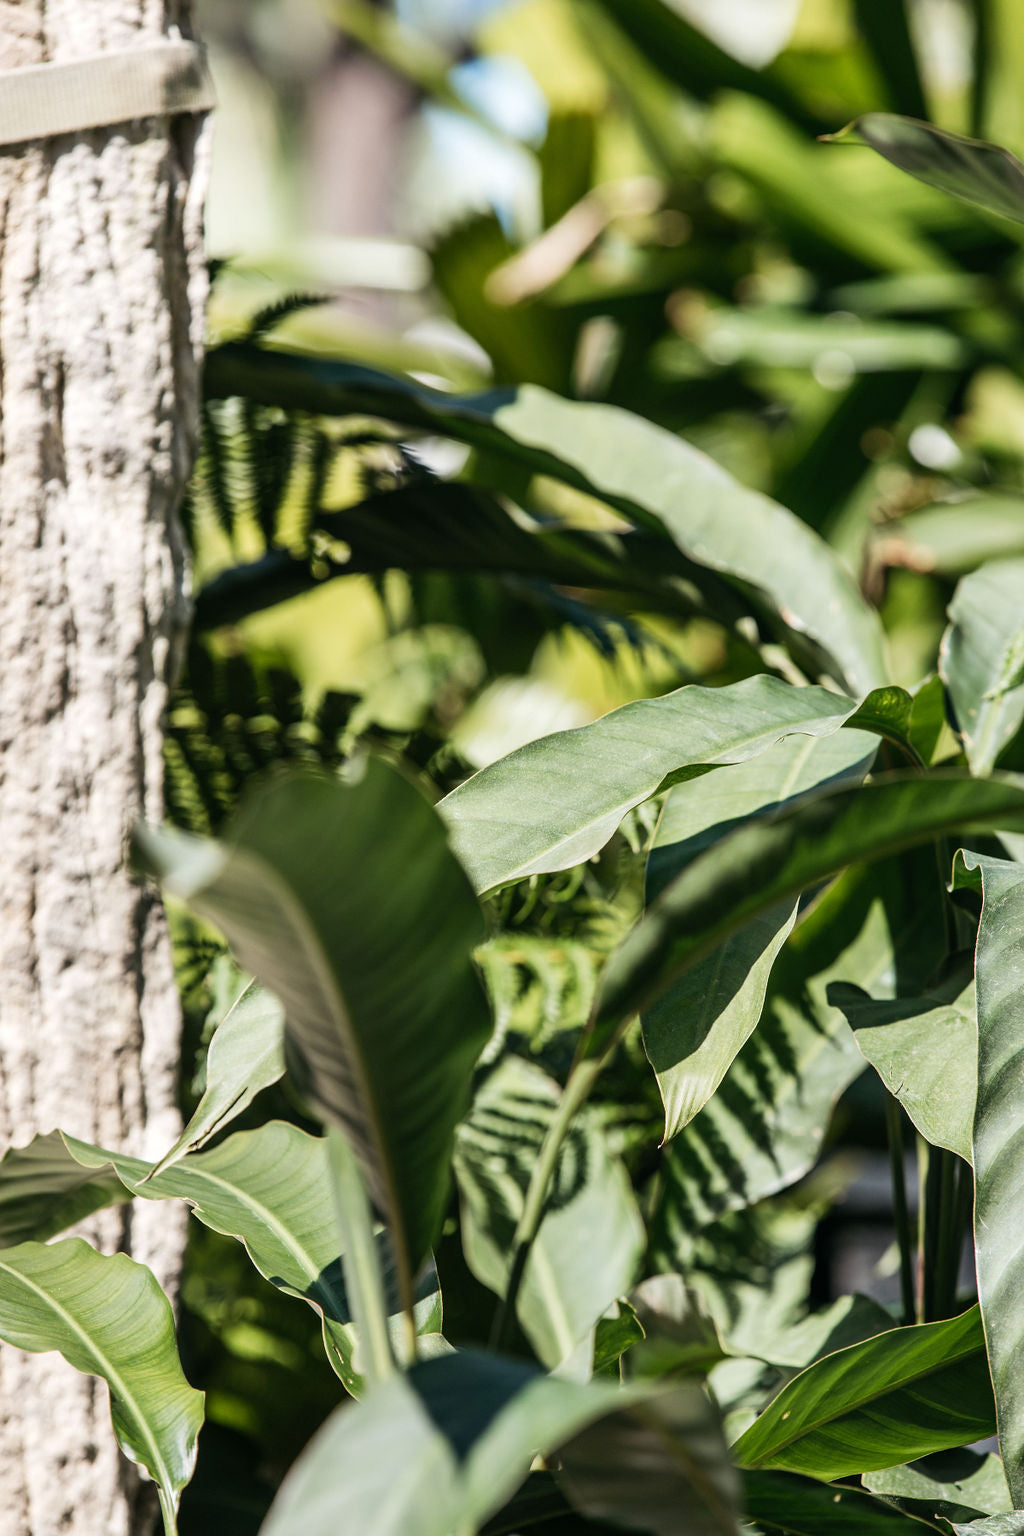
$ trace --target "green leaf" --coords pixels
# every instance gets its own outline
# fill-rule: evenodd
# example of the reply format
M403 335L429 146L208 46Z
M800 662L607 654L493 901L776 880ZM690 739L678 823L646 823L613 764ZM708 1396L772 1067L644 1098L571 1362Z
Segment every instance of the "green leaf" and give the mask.
M1010 1511L1011 1502L1001 1461L997 1455L979 1456L967 1449L909 1464L867 1473L862 1478L865 1488L901 1502L900 1506L921 1514L936 1513L951 1519L968 1519L968 1510L978 1514L993 1514Z
M156 1175L189 1152L197 1150L248 1108L258 1093L279 1080L284 1072L284 1011L274 995L251 981L215 1029L207 1055L205 1091L195 1111L179 1138L152 1170Z
M956 1536L1024 1536L1024 1511L1011 1511L990 1516L980 1520L954 1524L952 1528Z
M934 1527L856 1489L832 1487L815 1479L782 1472L745 1471L743 1475L743 1498L745 1515L762 1531L783 1536L924 1536L925 1531Z
M1006 218L1024 223L1024 166L1011 152L992 144L965 137L910 118L884 113L867 113L830 138L838 142L860 140L903 171L933 187Z
M665 1139L675 1136L709 1100L760 1018L772 965L796 918L796 904L788 901L757 918L669 988L642 1018L645 1049L656 1073L666 1112ZM877 747L870 737L846 730L832 738L789 738L773 746L756 759L674 787L665 801L648 865L647 898L649 903L699 852L729 829L752 816L778 810L826 784L859 779L869 768Z
M733 1449L740 1466L802 1472L827 1480L884 1467L990 1436L995 1418L979 1311L973 1308L958 1318L892 1330L825 1357L793 1379L739 1439Z
M350 365L230 344L214 350L207 359L205 379L209 396L241 395L272 405L329 415L367 413L457 439L596 496L632 520L668 537L695 566L720 574L808 665L825 669L852 692L861 694L885 680L880 623L831 549L800 520L761 494L741 486L716 464L679 437L613 405L565 400L534 385L459 398L410 381Z
M109 1387L112 1419L118 1443L129 1459L142 1465L157 1484L166 1534L174 1536L179 1495L192 1475L198 1433L203 1421L203 1394L188 1386L179 1363L170 1304L150 1270L123 1254L104 1257L79 1237L51 1244L24 1243L0 1252L0 1339L31 1352L58 1350L77 1370L103 1378Z
M672 982L761 912L826 880L851 863L868 862L962 828L981 830L1024 827L1024 779L1008 775L983 781L949 769L926 778L896 775L874 784L818 796L770 823L745 826L704 853L676 878L611 957L603 974L589 1047L592 1054L603 1051L624 1019L649 1005Z
M738 1480L729 1459L716 1411L699 1383L694 1379L681 1381L669 1394L607 1416L590 1426L561 1449L561 1482L573 1504L587 1516L664 1536L711 1536L738 1531L735 1513L738 1497Z
M518 1319L541 1360L552 1368L567 1358L613 1302L631 1289L643 1252L646 1233L624 1168L610 1153L592 1111L577 1118L568 1134L559 1159L543 1219L529 1256L517 1302ZM512 1240L542 1136L558 1105L560 1095L556 1083L520 1057L509 1057L486 1079L456 1137L455 1172L462 1205L462 1240L467 1263L475 1276L501 1297L506 1291L513 1252Z
M919 1133L933 1145L943 1147L972 1162L972 1136L977 1090L977 1029L973 979L965 988L953 988L953 996L875 1000L857 986L838 982L829 989L829 1000L842 1010L855 1033L857 1044L890 1093L902 1104Z
M763 674L719 689L687 686L659 698L639 700L607 714L590 725L540 738L475 774L439 803L455 849L478 889L485 890L532 874L566 869L589 858L607 842L630 809L701 768L748 761L792 733L826 737L865 709L822 688L798 688Z
M9 1148L0 1160L0 1247L5 1248L27 1240L42 1242L102 1208L130 1201L133 1195L106 1160L101 1167L80 1164L70 1156L65 1140L58 1130L35 1138L25 1148Z
M714 1096L665 1151L663 1184L652 1227L652 1245L659 1265L688 1267L694 1234L729 1211L752 1205L802 1177L816 1162L836 1099L864 1068L852 1034L841 1013L826 1001L830 982L855 974L876 992L920 989L945 952L940 892L931 850L846 871L806 912L775 963L761 1023L743 1047Z
M854 10L857 28L869 48L872 60L885 82L891 107L917 118L925 118L927 109L915 51L908 10L908 0L889 0L881 8L869 0L855 0Z
M536 1454L549 1457L588 1424L607 1414L658 1396L658 1388L591 1383L584 1385L540 1374L522 1362L467 1351L420 1364L377 1387L359 1404L341 1408L331 1416L287 1476L260 1536L337 1536L338 1531L373 1532L373 1536L451 1536L452 1531L474 1531L506 1503L525 1479ZM733 1522L718 1529L732 1532Z
M279 997L286 1011L286 1035L298 1054L308 1096L317 1113L346 1132L358 1154L372 1197L392 1232L402 1304L411 1311L415 1278L439 1230L447 1196L453 1132L468 1099L472 1066L489 1033L488 1012L470 955L483 936L482 916L465 876L449 850L442 824L417 790L395 771L371 760L357 785L305 772L276 780L250 799L226 844L145 831L138 840L148 866L170 889L222 928L241 962Z
M978 1093L974 1132L975 1201L975 1248L979 1295L995 1389L1000 1442L1008 1485L1015 1506L1024 1506L1024 1383L1021 1372L1022 1331L1020 1301L1022 1278L1019 1203L1023 1172L1021 1131L1024 1126L1024 1103L1020 1091L1020 1073L1024 1057L1020 971L1024 942L1024 866L963 852L954 871L954 884L981 887L983 902L976 957L978 1040Z
M989 773L1024 721L1024 615L1021 608L1024 591L1024 558L991 562L960 581L949 609L950 624L944 636L940 656L940 672L949 690L971 770L980 776Z

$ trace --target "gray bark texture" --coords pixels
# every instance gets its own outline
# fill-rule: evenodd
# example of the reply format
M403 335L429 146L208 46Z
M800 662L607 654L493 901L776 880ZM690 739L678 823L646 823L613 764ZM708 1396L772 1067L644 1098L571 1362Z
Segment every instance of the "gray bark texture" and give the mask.
M206 283L201 234L205 132L201 119L159 117L0 150L0 1146L19 1145L57 1126L106 1146L154 1156L167 1149L179 1128L175 1098L180 1022L168 935L160 903L126 872L125 838L134 820L162 818L161 722L187 615L185 549L176 513L194 449ZM151 1529L152 1494L115 1447L105 1385L75 1372L57 1355L29 1355L3 1345L0 1349L0 1531L5 1536L134 1536ZM78 58L189 34L190 0L0 0L0 70ZM184 1229L163 1203L140 1203L94 1218L84 1230L105 1251L121 1248L152 1267L173 1293Z

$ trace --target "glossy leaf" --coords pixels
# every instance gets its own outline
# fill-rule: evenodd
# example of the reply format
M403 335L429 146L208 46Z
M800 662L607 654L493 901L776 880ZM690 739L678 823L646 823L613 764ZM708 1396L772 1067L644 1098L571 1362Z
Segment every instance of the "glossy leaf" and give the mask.
M743 1475L744 1512L760 1531L781 1536L922 1536L934 1527L854 1488L836 1488L815 1479L784 1472L746 1471Z
M972 1134L977 1093L977 1030L973 981L954 996L876 1000L854 985L838 983L830 987L830 1001L841 1008L854 1031L858 1046L888 1089L904 1107L916 1128L926 1140L972 1162Z
M853 140L866 144L898 168L933 187L1006 218L1024 223L1024 166L1006 149L978 140L968 138L914 119L885 113L867 113L833 136L836 141Z
M1024 866L964 853L957 860L956 882L982 889L983 902L976 957L978 1035L978 1095L974 1131L975 1201L975 1249L979 1294L995 1390L1000 1442L1007 1480L1014 1505L1024 1508L1024 1385L1021 1374L1021 1353L1024 1343L1019 1299L1022 1281L1019 1204L1024 1165L1021 1151L1024 1108L1019 1086L1024 1053L1020 978L1024 944Z
M517 1302L518 1319L542 1361L553 1368L568 1357L613 1303L633 1286L645 1244L644 1226L625 1169L610 1155L595 1117L585 1114L572 1125L560 1156L546 1210L528 1260ZM557 1108L560 1095L556 1084L532 1064L510 1056L486 1079L457 1135L455 1169L462 1205L462 1243L472 1273L499 1296L505 1294L513 1251L512 1239L544 1131Z
M425 1362L375 1388L362 1403L336 1410L288 1474L260 1536L336 1536L340 1530L371 1531L377 1536L450 1536L453 1530L474 1530L504 1505L526 1478L534 1455L550 1456L592 1421L655 1395L649 1386L626 1387L594 1382L584 1385L543 1375L521 1362L465 1351L440 1360Z
M733 1449L740 1466L802 1472L828 1480L883 1467L990 1436L995 1418L980 1315L975 1308L951 1320L892 1330L825 1357L793 1379L739 1439Z
M460 398L364 368L230 344L216 349L207 359L206 388L213 398L236 393L267 404L331 415L355 413L376 415L457 439L597 496L633 521L667 535L689 560L739 587L745 600L810 664L815 660L852 692L861 694L885 680L880 624L835 555L805 524L767 497L739 485L725 471L679 437L613 405L567 401L536 386Z
M784 902L749 924L668 989L642 1018L645 1048L657 1076L666 1111L666 1140L677 1134L708 1101L761 1016L771 967L796 918L795 902ZM828 738L790 738L774 746L755 760L677 785L666 798L648 864L647 899L649 903L705 847L746 818L776 810L826 785L858 780L869 768L877 748L871 738L853 730Z
M566 869L589 858L607 842L631 808L703 767L746 762L793 733L824 736L835 732L858 712L858 705L820 688L796 688L771 677L761 676L721 688L688 686L661 697L633 702L586 726L540 738L474 775L441 802L440 809L449 827L454 848L480 891L536 873Z
M1024 779L1006 775L984 781L950 770L926 778L897 776L875 784L816 797L770 823L745 826L700 856L669 886L611 958L604 972L589 1049L600 1052L624 1018L652 1003L668 985L761 912L831 877L849 864L871 861L961 828L983 830L1024 827Z
M205 1090L197 1107L178 1140L153 1169L155 1175L189 1152L196 1151L246 1109L261 1090L279 1081L285 1070L284 1037L284 1010L271 992L251 982L215 1029L207 1054Z
M181 1491L192 1475L198 1433L203 1421L203 1394L189 1386L179 1364L171 1306L151 1271L122 1254L104 1257L79 1237L51 1244L23 1243L0 1252L0 1339L21 1349L36 1352L58 1350L77 1370L103 1378L109 1387L112 1420L119 1445L129 1459L142 1465L157 1484L167 1536L177 1530L175 1513Z
M972 771L982 776L990 772L1024 720L1024 558L991 562L960 581L949 609L950 625L945 634L940 655L940 672L947 685Z
M372 1198L386 1220L395 1246L399 1291L407 1308L412 1306L413 1280L439 1230L447 1194L452 1139L468 1097L473 1064L489 1032L488 1014L470 954L482 937L482 917L466 878L448 848L443 826L419 792L395 771L371 760L357 785L307 773L279 779L252 798L236 823L229 844L147 832L139 840L148 864L174 892L223 929L241 961L279 997L286 1011L286 1032L302 1066L303 1086L317 1113L346 1132L359 1156Z

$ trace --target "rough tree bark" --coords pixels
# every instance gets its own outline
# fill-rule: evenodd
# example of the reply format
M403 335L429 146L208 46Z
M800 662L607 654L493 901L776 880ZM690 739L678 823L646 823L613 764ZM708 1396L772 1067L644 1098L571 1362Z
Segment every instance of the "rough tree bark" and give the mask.
M0 150L0 1143L18 1145L56 1126L108 1146L156 1154L173 1140L180 1016L162 907L125 871L125 833L136 818L162 819L161 720L185 614L186 561L176 510L193 452L205 286L201 230L203 124L196 117L160 117ZM112 1441L106 1389L52 1355L32 1356L0 1348L0 1529L4 1536L121 1536L149 1529L148 1494ZM67 60L190 33L190 0L0 0L0 69ZM109 1213L88 1227L103 1248L124 1248L172 1285L180 1261L182 1230L161 1204Z

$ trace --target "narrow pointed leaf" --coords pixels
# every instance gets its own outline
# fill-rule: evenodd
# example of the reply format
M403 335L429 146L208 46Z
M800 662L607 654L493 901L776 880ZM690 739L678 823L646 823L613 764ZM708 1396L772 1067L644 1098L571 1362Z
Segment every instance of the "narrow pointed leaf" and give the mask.
M854 1031L859 1049L878 1073L889 1092L897 1098L922 1136L933 1145L945 1148L972 1162L972 1132L977 1092L977 1030L973 982L950 1001L935 997L875 1000L857 986L837 982L830 990L830 1001L841 1009Z
M747 489L683 439L615 406L569 401L533 385L459 398L401 378L350 365L232 344L217 348L207 359L205 386L212 397L237 394L269 404L327 415L367 413L449 436L595 495L636 522L667 535L687 559L725 579L810 663L814 659L852 692L863 693L885 680L880 623L829 546L792 514L758 492Z
M940 671L949 691L971 769L978 775L989 774L1024 721L1024 558L990 562L960 581L949 609L950 625L945 634L940 655Z
M631 808L702 768L747 762L789 735L830 736L865 708L819 687L798 688L764 675L721 688L685 687L661 697L631 703L586 726L540 738L474 775L442 801L439 808L449 827L454 848L480 891L537 873L568 868L589 858L607 842Z
M992 144L965 137L911 118L882 113L870 113L858 118L839 134L832 136L837 140L859 140L905 172L935 188L1009 219L1024 223L1024 166L1007 150Z
M124 1255L102 1256L80 1237L51 1244L24 1243L0 1252L0 1339L30 1352L58 1350L77 1370L103 1378L109 1387L112 1419L118 1443L127 1456L144 1467L157 1484L167 1534L176 1531L175 1513L180 1493L192 1475L198 1433L203 1421L203 1394L190 1387L181 1371L169 1302L149 1269Z
M665 1139L676 1135L707 1103L760 1018L773 963L796 917L796 903L786 900L746 926L670 987L642 1017L644 1041L666 1107ZM831 738L793 737L776 744L757 759L675 786L666 798L648 865L647 896L648 903L702 850L746 818L775 811L826 785L859 780L875 756L876 741L856 731L844 731Z
M1024 828L1024 778L1004 774L984 781L950 770L926 778L897 775L878 783L816 797L769 823L745 826L700 856L671 884L611 958L604 973L588 1049L601 1052L622 1021L653 1002L667 986L761 912L830 878L848 865L877 859L960 829L985 830Z
M979 1295L995 1389L1001 1451L1013 1504L1024 1508L1024 1337L1020 1301L1024 1272L1021 1247L1020 1194L1024 1168L1024 1103L1019 1087L1024 1063L1024 1007L1020 974L1024 959L1024 866L1006 861L962 853L957 862L956 883L980 886L983 902L976 957L978 1040L978 1090L974 1132L975 1199L975 1247Z
M222 928L242 963L281 999L308 1096L318 1114L347 1133L359 1157L372 1198L389 1226L395 1246L400 1294L411 1307L413 1280L438 1232L447 1196L453 1135L468 1097L473 1063L489 1033L488 1012L470 957L483 932L482 916L465 876L448 848L443 825L418 791L396 772L372 760L356 785L305 772L279 779L252 798L225 844L147 832L139 840L149 866L173 891Z
M891 1330L821 1359L791 1381L738 1440L733 1449L740 1466L802 1472L828 1480L892 1465L937 1451L970 1443L992 1434L995 1416L979 1310L974 1308L957 1319Z
M186 1153L197 1150L246 1109L261 1090L277 1082L284 1075L284 1011L277 999L265 989L252 982L216 1027L207 1054L206 1087L196 1110L178 1139L152 1171L156 1175Z
M617 1386L601 1382L582 1384L543 1375L522 1362L467 1351L417 1365L374 1389L361 1403L335 1411L289 1473L261 1530L261 1536L338 1536L338 1532L373 1532L373 1536L451 1536L451 1532L476 1530L506 1503L527 1477L534 1455L550 1456L591 1423L608 1414L660 1396L664 1390L645 1384Z
M530 1253L517 1303L519 1321L542 1361L554 1368L588 1335L603 1313L633 1285L644 1249L645 1231L625 1168L609 1152L594 1116L584 1113L571 1127L558 1163L546 1212ZM505 1294L514 1247L513 1236L542 1137L560 1101L556 1083L523 1059L510 1057L486 1080L456 1138L455 1173L462 1200L462 1239L467 1263L476 1276L500 1296Z

